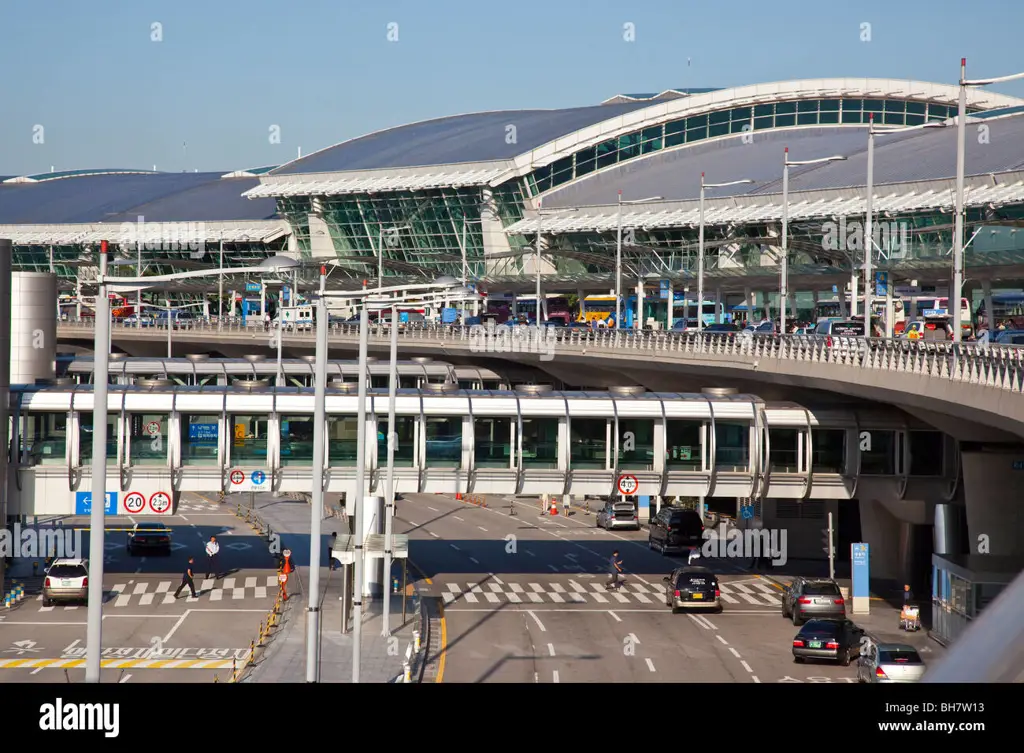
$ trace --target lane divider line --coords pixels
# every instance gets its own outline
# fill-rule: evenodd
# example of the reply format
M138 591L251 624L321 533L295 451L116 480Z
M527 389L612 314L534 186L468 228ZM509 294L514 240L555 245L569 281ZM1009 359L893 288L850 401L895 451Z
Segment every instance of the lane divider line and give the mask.
M651 658L646 658L646 663L651 673L657 672L656 671L655 667Z
M534 620L541 632L546 632L546 628L537 616L534 611L530 610L526 610L530 617Z

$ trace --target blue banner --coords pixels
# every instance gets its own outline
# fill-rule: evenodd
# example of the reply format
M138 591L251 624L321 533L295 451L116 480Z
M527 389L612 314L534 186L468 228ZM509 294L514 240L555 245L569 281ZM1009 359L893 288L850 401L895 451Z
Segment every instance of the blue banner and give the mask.
M193 441L217 441L218 437L218 424L189 424L189 439Z
M875 276L876 288L876 297L884 297L888 295L888 272L877 272Z
M87 515L91 514L92 492L76 492L76 515ZM115 515L117 512L117 492L107 492L104 511L106 515Z
M261 283L248 282L245 287L246 292L259 293L261 290Z
M870 598L869 554L869 545L865 543L853 543L851 547L852 575L852 597L857 598Z
M454 308L442 308L442 323L447 324L455 323L458 317L458 309Z
M668 296L670 284L668 280L660 280L660 299L667 300L669 296Z

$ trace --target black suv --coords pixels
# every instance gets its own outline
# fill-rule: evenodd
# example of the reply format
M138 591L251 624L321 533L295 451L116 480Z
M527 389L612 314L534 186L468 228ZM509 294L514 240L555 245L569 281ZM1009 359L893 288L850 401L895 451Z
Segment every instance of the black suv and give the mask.
M695 511L669 507L661 510L649 524L649 547L664 554L702 548L703 544L704 525L699 515Z

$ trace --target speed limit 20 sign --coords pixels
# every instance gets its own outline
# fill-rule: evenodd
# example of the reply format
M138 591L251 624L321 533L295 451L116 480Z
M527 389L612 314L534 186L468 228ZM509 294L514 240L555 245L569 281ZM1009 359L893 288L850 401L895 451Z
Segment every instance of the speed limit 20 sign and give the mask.
M639 485L638 480L635 476L629 475L624 475L619 477L618 484L619 493L625 496L629 496L633 495L637 492Z

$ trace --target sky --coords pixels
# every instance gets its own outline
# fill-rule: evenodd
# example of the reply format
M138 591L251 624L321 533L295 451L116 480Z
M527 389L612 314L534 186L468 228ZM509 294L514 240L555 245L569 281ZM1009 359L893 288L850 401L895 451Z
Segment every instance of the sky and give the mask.
M968 78L989 78L1024 71L1020 32L1024 24L1024 3L1014 0L729 0L635 0L275 0L0 0L0 176L95 168L226 171L278 164L360 135L410 122L466 112L589 106L620 93L653 92L682 87L727 87L786 80L837 77L879 77L956 84L961 56L968 58ZM1024 80L992 87L995 91L1024 98Z

